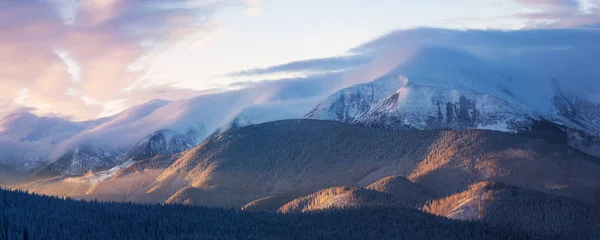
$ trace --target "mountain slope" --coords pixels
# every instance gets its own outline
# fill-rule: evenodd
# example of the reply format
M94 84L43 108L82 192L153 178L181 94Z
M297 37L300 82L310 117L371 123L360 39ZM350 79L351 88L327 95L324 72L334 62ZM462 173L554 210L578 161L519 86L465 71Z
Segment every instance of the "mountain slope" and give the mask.
M428 200L436 198L434 194L430 193L430 191L417 184L411 182L404 177L398 176L390 176L382 179L367 186L366 189L387 193L404 199L416 203L424 203Z
M509 226L519 229L540 233L544 233L562 238L581 239L593 239L597 237L600 220L600 208L575 200L502 184L487 182L482 182L471 186L465 191L440 199L435 200L425 205L424 210L430 213L455 219L479 221L493 224Z
M306 116L309 118L328 120L334 120L349 123L353 123L357 122L365 115L369 113L389 96L393 94L399 89L405 86L408 82L407 78L400 76L387 76L371 83L361 84L341 90L324 100Z
M28 179L29 181L33 181L65 175L66 176L82 175L91 171L92 172L107 170L124 162L123 157L124 151L120 150L104 149L100 149L90 146L80 146L66 153L53 163L51 163Z
M158 203L159 201L145 198L145 192L140 192L143 188L153 183L160 174L178 158L179 154L172 154L174 155L158 156L134 161L133 158L108 170L91 173L79 176L58 176L49 178L19 186L19 188L40 194L55 196L68 196L76 199L127 202L132 201L148 203ZM138 194L144 196L136 198Z
M162 130L149 135L143 139L127 152L114 152L108 155L109 151L100 151L88 148L82 148L87 151L82 153L80 149L67 153L57 161L52 163L29 179L30 183L21 187L37 193L49 195L69 196L81 199L95 199L107 201L126 201L142 187L148 184L175 160L178 153L182 152L194 146L197 137L192 131L184 135L170 130ZM83 175L82 169L90 169L87 174Z
M196 139L196 135L193 131L189 131L185 134L182 134L168 130L161 130L149 135L143 139L131 149L127 153L124 158L128 160L136 161L155 157L161 155L170 155L184 151L194 146Z
M9 186L13 184L18 183L24 180L26 176L26 175L18 171L13 167L9 165L1 164L0 165L0 186Z
M259 211L276 212L282 207L291 201L302 195L298 193L289 193L285 194L282 194L274 196L270 196L255 200L245 205L241 210L248 211Z
M488 129L515 132L530 125L535 116L531 114L524 108L489 95L415 84L409 84L409 79L402 76L385 76L371 83L354 86L334 94L314 108L306 117L313 119L331 120L397 129Z
M403 205L402 201L398 198L392 195L376 191L353 187L334 187L319 191L310 195L298 198L286 204L279 209L279 212L284 213L297 213L324 210L324 209L370 207L379 206L398 206Z
M582 154L564 145L549 143L543 140L526 138L494 131L393 131L325 121L305 120L290 120L273 122L235 129L223 133L186 152L158 177L157 182L142 190L154 196L163 196L162 201L179 191L188 187L202 195L202 199L189 199L195 204L214 204L210 195L220 196L219 206L240 207L254 200L285 193L312 192L335 186L365 186L391 175L404 176L438 196L443 196L460 192L472 184L482 181L496 181L596 203L600 200L600 162L596 159ZM171 203L181 202L171 197ZM179 199L186 201L189 197Z

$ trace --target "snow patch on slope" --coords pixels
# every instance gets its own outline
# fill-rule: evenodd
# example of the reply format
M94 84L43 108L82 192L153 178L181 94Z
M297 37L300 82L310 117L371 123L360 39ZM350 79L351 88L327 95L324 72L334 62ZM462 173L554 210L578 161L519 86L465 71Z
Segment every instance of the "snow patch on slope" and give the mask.
M88 180L92 185L94 185L109 178L112 178L117 172L130 166L135 162L131 160L129 160L125 162L106 171L103 171L84 176L83 178Z
M333 120L352 123L356 121L373 110L374 107L378 105L387 97L391 95L400 88L406 85L409 80L402 76L385 76L370 83L360 84L340 90L327 98L317 105L307 116L310 118L326 120Z

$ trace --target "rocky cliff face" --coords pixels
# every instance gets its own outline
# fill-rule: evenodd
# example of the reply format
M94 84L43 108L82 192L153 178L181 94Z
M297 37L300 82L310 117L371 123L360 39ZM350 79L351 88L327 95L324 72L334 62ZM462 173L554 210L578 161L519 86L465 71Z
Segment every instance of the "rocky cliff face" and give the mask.
M182 152L195 146L196 144L197 133L193 130L189 130L185 133L181 133L171 130L160 130L145 137L125 155L125 159L135 161L151 158L160 155L170 155L176 153Z
M90 171L95 172L109 169L124 162L124 155L125 151L121 150L108 149L102 149L95 147L84 145L71 150L65 153L56 161L48 165L40 171L33 175L28 181L39 180L59 176L66 176L81 175Z

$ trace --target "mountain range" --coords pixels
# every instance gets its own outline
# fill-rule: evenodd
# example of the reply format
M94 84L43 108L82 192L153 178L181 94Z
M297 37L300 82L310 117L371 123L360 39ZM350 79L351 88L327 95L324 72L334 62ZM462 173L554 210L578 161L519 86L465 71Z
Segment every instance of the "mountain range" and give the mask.
M560 143L552 143L547 140L488 130L393 130L320 120L284 120L231 129L211 137L199 145L181 153L150 158L127 163L113 169L83 176L57 177L28 184L23 187L35 193L64 196L77 199L128 202L180 204L198 206L240 208L247 212L277 212L281 214L291 214L350 209L391 208L410 208L448 218L478 222L515 229L546 238L563 238L567 236L577 236L584 239L593 239L600 223L597 213L600 200L600 160ZM514 217L513 211L519 212L522 216Z
M286 86L273 86L267 85L244 90L199 96L195 98L173 102L161 100L156 100L130 108L116 115L92 121L77 122L54 117L39 117L30 113L20 112L9 115L0 121L0 146L7 150L0 155L0 162L10 166L33 165L29 169L24 169L21 174L33 181L51 177L84 174L90 171L104 171L130 160L154 156L160 154L180 152L198 144L211 135L230 128L287 118L300 118L316 103L317 99L310 99L312 92L299 94L310 98L301 98L295 94L290 94Z
M518 67L461 49L423 47L417 49L404 61L374 79L349 80L343 77L326 80L292 80L281 83L261 83L245 89L203 95L180 101L156 100L132 107L116 115L89 121L74 121L59 117L37 116L28 112L15 112L0 120L0 173L0 183L39 194L82 200L238 208L250 218L264 214L305 217L321 214L344 214L342 210L379 209L416 213L416 218L447 219L472 222L544 238L562 238L568 236L592 239L600 224L600 103L573 87L565 87L564 81L541 73L543 67L525 65ZM318 87L297 88L312 84ZM508 213L520 213L517 218Z
M90 121L78 122L56 117L39 117L27 112L17 112L0 119L0 146L8 150L0 153L0 163L19 169L20 177L35 180L58 176L81 174L108 170L131 159L151 157L162 154L181 152L201 143L209 137L232 128L276 120L304 118L326 120L398 130L488 129L545 139L557 143L566 143L572 147L592 156L600 156L600 105L574 92L572 88L566 89L554 79L539 79L534 70L514 69L488 59L482 58L465 51L438 47L426 47L419 50L410 58L375 80L353 85L338 79L300 82L291 81L284 84L266 84L242 90L205 95L190 99L173 102L157 100L133 107L113 116ZM319 86L311 88L296 88L308 84ZM536 89L526 93L521 89ZM168 143L174 135L176 142Z

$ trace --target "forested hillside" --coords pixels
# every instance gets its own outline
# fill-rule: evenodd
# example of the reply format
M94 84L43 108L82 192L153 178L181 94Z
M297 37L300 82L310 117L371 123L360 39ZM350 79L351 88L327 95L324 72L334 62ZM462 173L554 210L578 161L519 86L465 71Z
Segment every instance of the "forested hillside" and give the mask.
M425 205L423 210L430 213L456 219L469 220L514 227L518 229L575 239L600 239L600 208L596 205L592 205L576 200L544 193L537 191L491 182L482 182L471 186L468 190L440 199L432 201Z
M240 210L174 205L144 205L138 204L86 202L32 195L22 192L0 190L0 239L42 239L46 240L63 239L221 239L452 239L528 239L543 238L543 236L535 236L502 227L489 227L479 223L455 221L423 213L413 209L397 207L379 208L368 208L320 211L301 214L280 214L261 212L245 212Z
M564 145L500 132L476 130L452 131L393 131L328 121L308 120L286 120L233 129L214 136L200 145L183 153L142 160L110 174L102 172L78 177L56 178L28 185L44 190L60 189L66 195L82 199L108 199L122 202L165 203L174 205L147 205L84 203L10 193L5 194L3 211L8 213L9 230L19 240L25 231L31 236L54 236L58 239L69 239L61 229L83 235L83 239L114 239L112 233L125 232L124 239L178 239L188 237L194 239L435 239L502 239L535 237L539 239L597 239L600 193L600 161ZM103 174L107 174L107 180L98 179ZM235 210L209 207L231 207Z
M284 120L235 129L223 133L186 152L157 178L157 182L146 187L144 191L159 195L171 195L170 203L192 203L199 205L242 207L255 200L266 197L299 192L314 192L335 186L354 186L365 187L383 178L395 175L402 176L428 190L432 195L445 196L462 191L472 184L484 181L493 181L583 200L592 203L600 202L600 161L561 144L553 144L544 140L528 138L500 132L475 130L453 131L393 131L327 121L309 120Z

